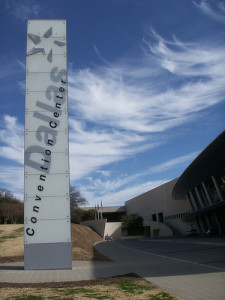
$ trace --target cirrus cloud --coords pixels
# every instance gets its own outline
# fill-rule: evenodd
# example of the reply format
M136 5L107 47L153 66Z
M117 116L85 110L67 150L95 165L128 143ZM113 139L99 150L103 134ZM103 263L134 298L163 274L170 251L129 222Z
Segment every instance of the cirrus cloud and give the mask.
M198 3L194 1L193 2L200 11L206 15L210 17L218 22L223 23L224 25L225 21L225 4L223 3L222 2L217 5L216 10L212 8L208 2L204 0L201 0L200 3Z
M70 159L71 181L74 182L87 176L91 177L93 172L104 175L109 175L109 173L103 173L102 168L114 163L127 159L139 153L158 147L166 142L165 137L169 129L177 127L198 118L204 110L224 100L225 84L225 76L223 71L225 67L225 46L220 44L188 43L180 41L175 37L170 40L163 38L153 30L148 30L143 41L143 47L139 55L139 60L128 58L114 62L82 69L70 69L69 76L69 91ZM91 203L95 199L101 201L114 198L126 200L151 187L156 184L147 180L139 184L134 181L140 178L145 172L111 179L112 174L105 180L93 180L91 185L87 187L80 185L81 190ZM6 115L0 132L1 148L1 156L15 161L19 164L23 164L23 126L19 124L16 118ZM195 154L191 153L147 169L147 174L162 172L188 162Z

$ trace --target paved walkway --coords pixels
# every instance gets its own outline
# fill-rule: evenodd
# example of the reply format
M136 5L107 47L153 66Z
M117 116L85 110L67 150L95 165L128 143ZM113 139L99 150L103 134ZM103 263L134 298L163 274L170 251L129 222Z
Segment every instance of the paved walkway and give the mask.
M122 266L129 267L129 271L135 273L144 278L148 281L177 296L185 300L225 300L225 269L210 266L202 265L198 263L185 261L183 260L171 258L165 256L154 254L132 249L115 242L110 243L101 243L95 246L98 250L111 259Z
M56 282L88 280L92 279L112 277L113 276L125 274L124 271L127 273L125 268L120 268L119 264L111 262L89 261L73 261L72 270L24 270L24 262L8 263L0 264L0 282L26 283Z
M137 250L130 249L115 242L103 242L96 245L97 249L115 262L78 261L74 261L72 270L48 270L28 271L23 269L23 263L10 263L0 264L0 281L3 282L31 283L38 282L53 282L87 280L91 279L102 278L131 273L135 273L152 283L162 288L167 291L180 297L185 300L221 300L225 299L225 270L213 267L200 265L201 264L179 260Z

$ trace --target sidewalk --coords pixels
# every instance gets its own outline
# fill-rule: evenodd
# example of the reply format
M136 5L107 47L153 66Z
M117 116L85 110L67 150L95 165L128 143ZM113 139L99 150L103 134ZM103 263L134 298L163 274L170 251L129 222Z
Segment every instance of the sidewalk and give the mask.
M170 293L175 295L185 300L221 300L225 299L225 270L190 262L169 258L155 254L145 253L141 251L132 249L118 244L115 242L110 243L101 243L96 245L97 250L117 263L129 266L130 272L135 273L141 277L165 290Z
M86 261L73 261L73 265L72 270L38 270L33 271L23 270L23 263L10 263L0 264L0 282L27 283L56 282L88 280L100 278L104 278L131 273L135 273L141 277L167 291L185 300L221 300L225 299L225 290L224 286L225 280L225 271L222 269L185 261L173 259L158 255L146 253L123 246L115 242L101 242L96 245L96 249L114 261L112 262Z
M72 266L72 270L24 270L24 263L22 262L8 263L0 264L0 282L26 283L31 283L54 282L73 281L88 280L100 278L105 278L123 274L128 273L125 268L121 268L119 264L111 262L89 261L73 261Z

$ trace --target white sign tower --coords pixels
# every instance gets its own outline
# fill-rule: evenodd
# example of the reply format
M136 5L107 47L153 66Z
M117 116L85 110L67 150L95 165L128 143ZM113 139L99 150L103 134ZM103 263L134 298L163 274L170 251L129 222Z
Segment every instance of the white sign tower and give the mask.
M24 164L25 180L24 203L25 208L24 217L24 269L72 269L71 245L70 203L69 190L69 160L68 137L68 113L67 64L67 49L66 20L29 20L27 31L26 76L25 130L25 159Z

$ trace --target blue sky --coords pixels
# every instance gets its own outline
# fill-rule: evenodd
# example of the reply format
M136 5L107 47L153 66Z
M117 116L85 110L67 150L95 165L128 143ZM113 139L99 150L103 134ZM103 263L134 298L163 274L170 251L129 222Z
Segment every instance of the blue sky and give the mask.
M123 205L125 201L179 176L201 151L224 130L225 98L225 1L177 0L55 0L42 1L30 0L1 0L0 5L1 41L0 52L0 94L1 100L0 121L0 186L11 191L23 201L23 151L25 90L26 31L28 19L67 19L69 99L70 158L71 185L76 186L92 206L102 201L104 206L113 205Z

